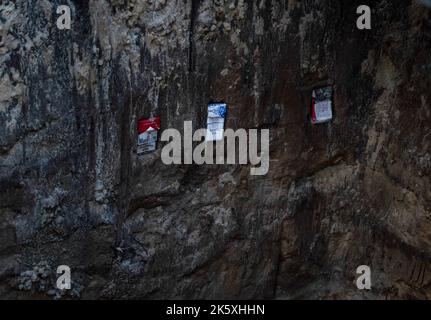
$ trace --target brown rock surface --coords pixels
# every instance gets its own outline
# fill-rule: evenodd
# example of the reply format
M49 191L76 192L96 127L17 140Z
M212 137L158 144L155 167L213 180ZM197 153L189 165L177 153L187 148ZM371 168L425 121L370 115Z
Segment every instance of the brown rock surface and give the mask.
M73 0L72 5L72 30L57 30L55 9L61 1L16 1L1 1L0 7L0 298L47 298L55 296L56 266L66 264L72 268L73 289L66 297L97 298L247 298L391 299L431 297L431 192L430 188L431 54L431 10L413 1L322 1L269 0L249 1ZM250 176L248 166L164 165L160 159L160 150L141 159L136 156L137 120L152 113L161 115L162 127L182 129L184 120L192 120L195 129L205 127L208 101L225 101L230 105L226 128L270 128L270 170L266 176ZM334 84L334 122L312 127L306 119L312 88L322 84ZM356 7L367 2L372 6L372 31L356 29ZM369 264L372 271L372 291L361 291L356 288L356 267Z

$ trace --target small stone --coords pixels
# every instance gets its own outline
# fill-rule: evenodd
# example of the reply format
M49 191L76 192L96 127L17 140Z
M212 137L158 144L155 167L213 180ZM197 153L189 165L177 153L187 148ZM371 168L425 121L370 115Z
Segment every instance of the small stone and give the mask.
M51 296L52 296L56 294L56 290L55 289L51 289L46 293Z

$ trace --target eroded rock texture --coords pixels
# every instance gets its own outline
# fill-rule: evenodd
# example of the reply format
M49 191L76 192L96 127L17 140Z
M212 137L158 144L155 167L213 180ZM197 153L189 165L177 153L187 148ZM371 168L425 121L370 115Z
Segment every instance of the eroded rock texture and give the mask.
M379 298L431 298L431 193L430 189L431 53L431 29L430 10L415 1L275 0L238 1L208 0L132 0L0 1L0 298L57 298L62 295L55 287L57 265L70 265L74 287L62 297L99 298ZM163 128L182 128L184 120L192 120L195 128L205 127L208 101L225 101L230 105L226 128L270 128L271 163L267 176L250 176L248 166L165 166L160 159L160 150L139 160L136 155L137 120L152 113L161 115ZM324 84L334 84L334 122L312 127L306 117L312 88ZM372 31L356 29L356 6L368 3L372 9ZM359 291L356 287L356 267L369 264L372 271L372 291ZM67 3L72 9L72 30L58 30L56 7Z

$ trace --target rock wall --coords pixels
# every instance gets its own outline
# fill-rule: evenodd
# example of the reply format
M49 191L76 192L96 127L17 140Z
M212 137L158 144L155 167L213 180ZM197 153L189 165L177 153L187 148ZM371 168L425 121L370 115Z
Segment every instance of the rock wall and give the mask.
M431 55L431 10L414 1L222 0L61 0L2 1L0 10L0 298L243 298L311 299L362 298L372 299L431 298L431 194L430 187ZM136 154L137 119L154 114L161 115L162 127L182 129L184 120L192 120L194 128L205 128L208 101L226 101L229 106L226 128L270 128L270 170L266 176L251 176L245 165L164 165L160 158L161 150L139 159ZM334 86L334 122L312 126L307 119L312 88L328 83ZM72 270L72 291L56 290L56 267L67 264ZM356 287L356 267L367 264L372 270L372 290L359 291ZM372 9L372 30L357 30L357 6L368 3ZM72 8L72 30L58 30L56 8L64 3Z

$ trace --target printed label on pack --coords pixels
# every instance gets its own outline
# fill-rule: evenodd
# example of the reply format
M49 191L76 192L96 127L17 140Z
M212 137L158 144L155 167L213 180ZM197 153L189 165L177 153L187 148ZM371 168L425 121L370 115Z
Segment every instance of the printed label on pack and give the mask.
M312 111L311 120L313 124L323 123L331 120L333 116L332 113L332 87L326 87L322 88L313 90L312 97Z
M160 128L160 117L156 117L148 119L141 119L138 124L138 130L139 136L138 134L137 154L140 155L151 152L156 150L157 146L158 131Z
M218 141L223 140L225 119L227 112L227 105L224 103L218 103L214 104L208 104L207 130L206 141Z

